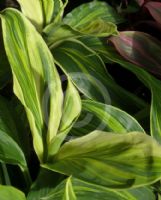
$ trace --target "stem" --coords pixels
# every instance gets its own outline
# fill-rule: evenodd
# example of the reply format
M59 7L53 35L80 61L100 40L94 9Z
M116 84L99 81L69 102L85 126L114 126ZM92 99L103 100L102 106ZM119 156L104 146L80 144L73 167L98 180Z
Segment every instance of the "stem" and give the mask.
M20 165L20 168L23 174L24 178L27 188L27 191L29 189L32 183L32 181L29 171L27 167L21 167Z
M11 183L10 179L6 165L7 164L2 163L1 166L3 173L3 178L6 186L7 185L11 185Z

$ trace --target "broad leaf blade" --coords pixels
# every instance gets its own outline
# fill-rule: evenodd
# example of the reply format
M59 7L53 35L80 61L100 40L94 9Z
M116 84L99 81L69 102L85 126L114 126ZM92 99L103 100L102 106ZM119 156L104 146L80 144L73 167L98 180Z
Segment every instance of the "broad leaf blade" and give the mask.
M61 175L52 171L47 170L43 168L41 168L38 176L34 183L33 183L29 192L27 196L27 200L31 200L35 199L36 200L40 200L48 196L49 193L51 193L64 177Z
M45 127L45 121L48 126L48 143L55 136L60 122L63 97L59 76L54 64L53 58L48 48L45 43L30 22L22 15L17 11L13 9L8 9L2 12L2 22L4 42L6 51L12 70L14 82L14 91L17 96L25 107L32 132L33 136L34 147L38 156L40 160L42 160L43 148L43 135ZM48 116L45 116L44 113L45 106L43 100L48 97L50 98L50 112ZM13 30L18 30L14 33ZM54 114L57 113L57 116ZM44 95L48 95L47 97ZM49 117L49 119L45 119Z
M17 165L21 166L22 168L26 168L27 165L26 162L24 155L22 151L15 141L6 133L0 130L0 161L5 163Z
M161 24L161 3L159 2L147 2L145 5L145 6L149 11L152 16L157 22Z
M109 75L107 71L104 69L105 67L97 52L92 50L85 45L81 42L74 40L71 41L67 41L57 47L51 50L55 59L57 63L68 76L70 76L73 81L79 90L87 97L93 100L99 101L107 104L111 104L119 107L125 110L128 108L134 113L138 111L138 109L142 108L147 105L142 101L134 95L131 94L126 91L117 84L115 82Z
M45 197L45 200L62 200L64 195L66 186L67 186L67 182L70 179L74 193L76 195L76 199L81 200L90 200L88 199L97 200L99 199L104 200L143 200L145 199L150 200L154 200L155 198L155 196L152 191L148 188L142 188L127 190L120 191L116 190L110 190L104 187L102 187L98 185L90 184L86 182L80 180L73 177L71 177L66 180L62 182L52 191Z
M105 186L112 189L121 188L132 188L150 184L155 182L161 178L161 172L160 168L161 162L161 147L154 139L147 135L142 133L136 132L125 134L118 134L99 131L95 131L80 138L72 140L64 144L61 148L57 155L53 159L53 163L49 163L44 165L46 168L63 173L67 175L71 175L79 179L86 181L90 183L97 184L101 186Z
M0 199L3 200L8 200L12 198L12 199L19 200L26 200L24 193L23 193L17 189L13 187L9 186L2 186L1 184L0 189Z
M80 29L74 28L66 24L63 24L55 26L55 25L56 24L52 23L46 27L43 31L43 35L45 40L50 48L54 48L64 41L71 39L78 38L84 35L90 35L100 37L107 37L111 35L117 35L118 33L116 25L110 22L106 22L100 19L98 19L96 20L91 22L86 26Z
M55 26L55 24L53 23L49 25L43 30L43 36L46 42L50 48L53 48L63 42L69 39L74 38L80 37L81 33L71 28L69 25L65 24Z
M106 21L107 22L111 22L115 24L117 24L123 21L123 20L119 14L117 14L115 10L105 2L94 1L92 2L83 4L76 8L71 12L66 15L63 22L69 25L73 28L77 28L78 29L84 27L90 23L90 22L95 20L98 19L102 19Z
M82 112L80 117L76 123L75 124L71 131L71 135L84 135L95 130L101 130L111 132L125 133L129 132L134 131L144 132L143 128L140 125L134 118L125 112L115 107L101 103L93 101L88 100L84 100L83 102L82 100L82 108L83 112ZM87 125L86 123L87 120ZM84 121L84 126L83 124Z

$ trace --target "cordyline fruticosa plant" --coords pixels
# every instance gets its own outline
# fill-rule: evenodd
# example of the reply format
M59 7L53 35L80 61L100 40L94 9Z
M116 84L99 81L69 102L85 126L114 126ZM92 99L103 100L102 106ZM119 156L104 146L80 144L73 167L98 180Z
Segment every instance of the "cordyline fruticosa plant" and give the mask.
M117 26L125 20L119 14L105 2L95 1L83 4L64 16L64 9L68 3L60 0L32 0L32 4L29 0L18 0L22 12L12 8L8 8L0 12L4 48L1 48L0 88L4 90L11 81L10 68L12 73L14 94L10 94L8 98L0 96L0 103L0 200L14 199L19 200L73 200L80 199L131 200L156 199L160 191L161 170L160 117L161 108L160 103L160 81L143 69L136 65L142 66L154 73L158 71L160 60L159 52L160 48L159 42L146 34L128 32L118 33ZM124 89L117 84L105 68L105 62L110 64L116 62L136 74L152 92L151 115L151 136L148 135L137 121L125 111L137 116L149 108L149 104ZM129 62L119 55L115 49L107 43L107 38L114 43L117 49ZM31 143L33 143L33 149L40 163L31 163L33 152ZM79 122L89 116L93 116L91 120L82 127ZM65 80L65 84L61 84L61 78ZM21 172L15 166L19 166Z

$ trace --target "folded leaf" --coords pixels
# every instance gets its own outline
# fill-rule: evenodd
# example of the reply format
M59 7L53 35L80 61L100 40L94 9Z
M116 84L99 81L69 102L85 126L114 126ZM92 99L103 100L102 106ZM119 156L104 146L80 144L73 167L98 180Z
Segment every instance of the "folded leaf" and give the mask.
M53 17L55 4L55 0L38 0L41 2L42 6L42 11L44 19L43 24L45 26L47 25L52 21Z
M2 186L1 184L0 189L0 199L3 200L8 200L12 198L12 199L19 200L26 200L24 193L23 193L17 189L13 187L9 186Z
M157 22L161 24L161 3L159 2L147 2L145 5L145 6L149 11L152 16Z
M150 184L155 182L161 178L161 169L160 171L161 163L161 146L152 138L144 133L134 132L126 134L118 134L106 132L98 131L93 132L80 138L72 140L64 144L61 148L57 155L53 158L53 162L43 165L47 168L70 176L71 175L77 178L90 183L95 184L113 189L120 188L133 188L142 186Z
M17 96L25 107L33 137L33 141L35 150L40 160L42 161L43 153L44 150L43 141L45 129L46 125L48 128L48 142L50 142L57 132L61 118L63 97L60 79L57 71L54 65L53 58L48 48L43 40L31 23L23 16L20 12L13 9L6 9L1 15L3 31L3 35L5 48L11 67L13 75L14 85L14 91ZM51 110L47 116L43 113L47 110L45 110L49 106ZM50 105L47 106L45 100L49 98ZM12 31L16 29L16 32Z
M111 22L115 24L118 24L123 21L122 17L110 6L105 2L93 1L88 3L83 4L76 8L65 16L64 20L64 24L65 23L69 25L73 28L75 28L79 29L84 27L93 21L93 22L98 19L102 19L106 21L107 22Z
M65 94L64 103L63 105L62 116L59 127L58 133L51 141L49 146L48 147L48 152L49 156L52 156L57 153L60 147L60 146L69 132L72 127L74 123L77 119L81 111L81 100L79 94L77 90L71 81L68 78L68 85Z
M82 108L83 112L81 114L80 118L78 119L78 123L75 124L71 131L71 135L78 135L82 136L86 134L95 130L101 130L111 132L126 133L131 131L135 131L144 132L143 128L140 125L134 118L125 112L115 107L101 103L93 101L87 100L83 100L82 103ZM84 126L83 124L84 121Z
M45 200L62 200L64 197L66 190L67 186L69 189L69 180L70 182L70 188L73 190L74 194L78 200L90 200L88 199L97 200L99 199L104 200L145 200L143 199L151 200L155 200L155 196L152 191L148 188L142 188L127 190L117 191L119 190L110 190L104 187L98 186L99 185L90 184L86 182L80 180L73 177L70 177L59 185L52 191L46 196L45 197L44 196ZM72 199L70 193L69 194L69 199Z

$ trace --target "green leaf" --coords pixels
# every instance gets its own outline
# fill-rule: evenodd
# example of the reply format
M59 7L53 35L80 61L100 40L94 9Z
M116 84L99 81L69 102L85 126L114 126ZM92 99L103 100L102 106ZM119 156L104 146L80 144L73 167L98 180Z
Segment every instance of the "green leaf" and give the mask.
M50 144L48 148L49 149L48 152L49 156L54 156L52 155L56 154L65 138L67 134L68 134L74 123L77 119L81 111L81 100L78 92L72 82L68 79L68 84L65 95L63 107L62 116L57 136L52 139Z
M52 23L56 25L57 24L59 24L62 20L64 14L64 10L68 3L68 0L64 0L64 4L62 0L54 0L54 10Z
M12 69L14 84L14 91L16 95L24 106L25 107L33 137L33 141L35 150L40 160L42 161L44 148L43 143L44 134L46 125L48 127L47 134L48 144L56 134L58 129L61 117L62 111L63 96L62 91L60 79L57 71L54 65L53 58L48 48L43 40L36 30L28 20L19 12L13 9L6 9L1 15L5 48ZM49 105L50 112L47 117L44 113ZM46 106L46 102L45 102L48 97L51 104Z
M0 162L2 162L10 164L18 165L25 169L27 164L26 165L26 161L24 155L22 151L15 141L5 132L1 130L0 131Z
M110 47L109 51L106 51L105 56L112 61L118 63L122 66L134 73L145 85L147 87L151 90L151 104L150 119L150 123L151 135L155 137L158 142L161 143L161 106L160 101L161 95L160 97L161 91L161 81L157 79L153 76L141 68L136 65L131 63L127 61L118 54L115 49L111 48ZM123 45L125 48L125 50L124 52L122 48L122 53L120 54L125 54L125 51L129 56L129 52L127 51L126 50L126 45L124 42ZM157 60L153 59L157 56L152 53L151 55L149 54L152 58L151 62L152 61L154 62ZM131 53L134 54L135 54L135 48L134 48ZM143 58L141 54L139 58ZM131 48L128 44L128 49ZM160 59L159 57L158 60Z
M80 37L81 33L76 30L72 29L69 25L65 24L57 25L57 26L53 23L52 23L46 27L43 31L43 37L50 48L54 48L60 44L61 43L69 39L74 38Z
M75 87L70 80L69 82L68 80L68 84L66 92L64 101L63 112L60 125L59 130L60 133L65 132L63 133L69 132L69 131L78 117L81 111L81 100L78 92Z
M63 177L63 175L61 175L52 171L47 170L43 168L41 168L37 178L36 180L31 187L31 188L27 196L27 200L40 200L46 197L51 192L56 189L54 188L59 184Z
M33 0L32 3L30 1L26 0L17 0L21 7L21 9L23 13L27 18L31 20L31 21L36 27L39 31L41 31L43 26L44 21L43 16L42 4L42 0Z
M89 35L93 35L99 37L107 37L111 35L116 35L118 34L117 27L116 25L110 22L107 22L101 19L96 19L85 26L81 28L78 29L81 33Z
M66 24L63 24L55 26L55 25L56 24L52 23L46 27L43 31L43 35L45 40L50 48L54 48L60 44L61 43L69 39L71 39L78 38L84 35L93 35L99 37L106 37L112 35L117 35L118 33L116 25L110 22L105 22L105 21L101 19L97 19L97 20L90 22L89 24L82 28L81 29L73 28L70 26Z
M126 190L119 191L117 190L110 190L104 187L98 186L99 185L90 184L86 182L80 180L73 177L71 177L62 182L52 191L46 196L43 198L46 200L62 200L65 193L65 190L68 185L69 180L71 185L70 187L73 191L76 196L76 199L81 200L90 200L88 199L97 200L99 199L104 200L145 200L143 199L150 200L155 200L155 196L152 191L148 188L142 188Z
M64 10L68 2L67 0L66 0L64 4L63 4L62 0L33 0L32 3L27 0L17 0L19 3L21 7L21 9L23 13L33 24L37 29L37 30L41 32L45 26L51 23L55 24L54 25L59 23L60 22L61 22L64 12Z
M95 184L113 189L126 188L131 188L140 187L146 185L151 184L155 182L161 178L161 169L160 171L161 163L161 146L152 138L144 133L134 132L126 134L118 134L106 132L98 131L93 132L80 138L72 140L64 144L61 148L57 155L53 158L53 162L48 163L44 165L44 167L70 176L71 175L77 178L90 183Z
M10 103L4 98L0 96L0 161L3 162L11 164L17 164L23 167L26 167L26 161L23 152L20 147L21 145L21 140L14 117L13 110Z
M0 130L4 132L10 136L21 148L27 155L27 153L29 145L28 140L28 136L25 130L26 127L22 124L26 121L22 121L21 116L20 118L20 113L17 112L16 108L16 104L12 101L9 102L7 99L1 96L0 97ZM25 137L25 142L24 140ZM22 111L21 112L22 114Z
M55 0L41 0L41 1L39 0L40 2L42 1L42 10L44 18L43 26L44 24L44 26L50 24L53 18L54 8L55 4Z
M97 54L97 53L89 48L81 42L75 40L71 40L65 42L61 44L56 48L51 49L54 57L57 63L68 76L70 76L73 81L79 90L87 97L91 99L105 103L114 105L126 110L128 108L134 113L138 111L138 109L142 108L146 106L145 102L136 97L136 96L129 93L123 89L117 84L115 82L108 73L105 69L105 65L104 65L102 60Z
M115 24L117 24L124 21L123 20L122 17L118 14L117 14L115 10L105 2L94 1L87 3L83 4L76 8L65 16L64 20L64 24L65 23L69 25L73 28L81 29L93 21L94 21L98 19L102 19L107 22L111 22Z
M140 125L134 118L125 112L115 107L101 103L88 100L83 100L82 103L82 109L83 111L79 119L78 118L78 123L75 124L71 131L71 135L84 135L97 129L97 130L101 130L111 132L125 133L129 132L134 131L144 132L143 128ZM83 127L83 122L85 123ZM88 122L86 125L86 121Z
M13 187L9 186L2 186L1 184L0 189L0 199L3 200L8 200L12 198L12 199L19 200L26 200L24 193L23 193L17 189Z

